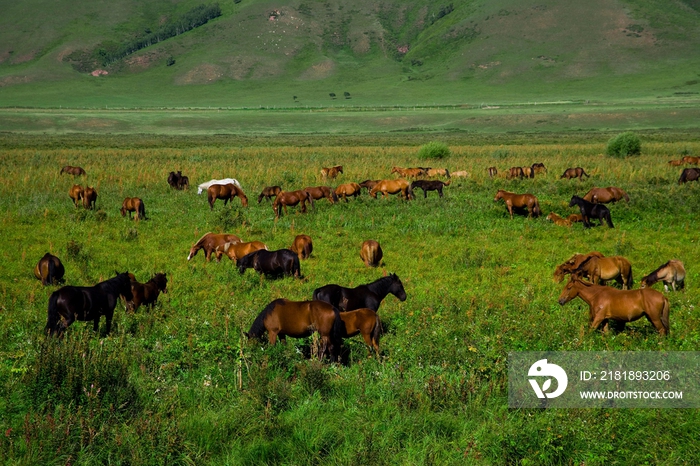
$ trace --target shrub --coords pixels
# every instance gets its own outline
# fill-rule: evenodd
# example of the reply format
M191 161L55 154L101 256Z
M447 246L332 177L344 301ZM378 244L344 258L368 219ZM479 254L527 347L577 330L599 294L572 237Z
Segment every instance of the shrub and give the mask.
M618 157L625 157L633 155L639 155L641 152L641 142L638 136L631 132L624 132L610 139L608 142L606 153L611 156Z
M445 157L450 155L450 149L445 143L433 141L428 143L424 145L419 149L418 156L421 159L441 159Z

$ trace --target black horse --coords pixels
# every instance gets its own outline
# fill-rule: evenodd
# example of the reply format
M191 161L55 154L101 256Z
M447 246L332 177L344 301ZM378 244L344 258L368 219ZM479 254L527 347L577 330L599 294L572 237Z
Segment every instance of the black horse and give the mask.
M168 183L173 189L181 190L189 186L189 179L187 176L183 175L181 171L175 172L171 171L168 178Z
M272 277L277 277L285 275L292 275L301 279L300 264L298 256L295 252L288 249L274 250L276 251L261 250L255 251L240 258L237 265L240 273L243 274L247 268L252 268L259 273Z
M689 181L697 181L700 177L700 169L696 168L685 168L682 172L678 182L679 185L685 183Z
M603 220L605 220L610 228L614 228L609 210L604 204L595 204L585 200L578 196L572 196L569 207L578 206L583 219L583 223L586 228L591 228L590 218L598 218L601 226L603 224Z
M406 301L406 294L402 282L396 274L390 274L389 276L381 278L371 283L353 288L348 288L333 284L327 285L317 289L313 293L313 299L327 302L338 308L341 312L350 311L363 308L368 308L377 312L382 300L390 293L394 294L400 301Z
M46 328L50 335L61 335L75 320L88 321L92 320L94 324L94 331L98 331L100 315L106 315L106 333L110 332L112 319L115 307L120 295L125 297L129 304L133 299L130 276L127 271L112 278L90 287L65 286L54 292L49 298L48 311L48 317Z
M427 198L427 191L438 191L439 197L443 197L443 187L447 186L451 183L451 179L446 182L443 182L439 180L416 180L411 183L411 190L413 191L417 188L422 189L424 193L424 198Z

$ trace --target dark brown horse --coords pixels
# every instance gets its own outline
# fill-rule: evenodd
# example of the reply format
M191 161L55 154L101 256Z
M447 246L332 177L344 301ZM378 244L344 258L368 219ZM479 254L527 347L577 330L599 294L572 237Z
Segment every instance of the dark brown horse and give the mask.
M359 187L367 189L368 194L380 180L372 180L369 179L359 183ZM337 195L337 191L336 189L336 193Z
M216 249L217 258L219 257L220 251L227 255L235 263L237 263L239 259L246 255L261 249L267 250L268 249L267 245L259 241L253 241L249 242L239 242L225 243L223 246Z
M313 300L321 300L329 303L343 312L364 308L368 308L377 311L383 299L390 293L394 295L401 301L405 301L407 297L405 290L401 281L397 275L392 273L389 276L383 277L371 283L351 288L343 287L336 284L328 284L313 291Z
M300 204L300 209L302 213L306 213L307 209L306 206L306 202L310 202L311 206L314 207L314 202L312 197L305 190L297 190L295 191L283 191L278 194L272 206L275 213L275 217L279 218L281 211L281 206L284 210L285 216L287 213L287 206L295 206Z
M59 258L47 252L39 261L35 267L34 274L37 279L41 280L42 285L57 284L62 281L65 271L64 267Z
M224 205L226 205L230 199L232 201L234 197L240 198L243 207L248 207L248 200L242 189L238 187L234 184L230 183L231 184L222 185L214 184L209 187L207 191L208 201L210 205L210 209L213 210L214 203L218 199L224 199Z
M597 329L602 325L607 327L608 321L612 321L617 324L616 329L622 330L626 322L631 322L645 316L661 335L667 335L669 331L669 300L661 293L650 288L634 290L619 290L582 281L578 276L572 275L570 280L560 295L558 302L562 306L578 296L589 305L589 321L592 329Z
M357 183L352 182L339 185L335 191L336 197L341 198L346 201L344 202L349 202L347 197L358 197L361 193L361 186Z
M258 197L258 203L260 203L264 197L266 199L269 201L273 198L277 196L282 190L280 186L269 186L264 188Z
M492 178L497 177L498 173L497 167L493 166L487 168L488 173L491 179Z
M84 190L82 186L76 184L71 187L69 191L69 196L74 202L76 208L79 207L82 202L83 197L84 193Z
M411 183L411 189L412 191L418 188L423 190L424 194L424 198L427 198L427 191L438 191L439 197L443 197L443 186L450 186L451 180L444 182L437 180L416 180Z
M284 342L287 336L294 338L305 338L318 331L321 341L321 347L318 354L320 360L327 350L335 360L342 344L342 338L346 331L338 310L328 303L321 301L291 301L284 299L277 299L266 306L255 319L249 330L245 335L250 339L255 338L262 340L264 333L268 332L268 342L274 346L278 338Z
M539 203L537 199L534 195L528 193L522 194L517 194L499 189L493 201L496 202L501 199L503 199L512 220L513 218L513 209L528 209L528 217L539 217L541 214Z
M86 173L84 169L80 167L76 166L65 166L60 170L60 174L61 176L64 172L65 173L77 176L85 175Z
M393 180L382 180L374 186L370 192L370 196L376 199L377 197L377 193L382 193L384 198L388 198L389 194L401 194L404 200L411 200L414 196L410 184L406 179L397 179Z
M147 282L142 284L134 279L131 280L131 289L133 297L131 303L127 303L127 310L131 311L135 311L142 305L151 308L154 306L160 293L167 293L167 283L168 281L165 273L157 273Z
M325 167L321 169L321 175L324 180L328 178L333 179L335 179L338 175L343 173L343 166L333 166L335 167L325 168Z
M578 167L574 168L568 168L559 179L569 179L578 178L581 182L583 176L589 177L582 167Z
M617 187L611 186L604 188L593 188L582 198L585 200L597 204L614 203L624 198L628 202L630 201L628 194L623 190Z
M296 236L290 249L297 254L300 260L309 258L313 250L313 245L311 236L306 235L302 234Z
M83 195L83 206L87 209L94 209L95 207L96 200L98 196L97 191L92 187L87 186L84 190Z
M531 167L532 170L534 174L546 174L547 170L544 164L542 163L533 163Z
M255 271L268 277L275 278L287 275L301 278L300 263L299 258L296 253L288 249L283 249L271 251L261 249L246 255L239 259L237 265L240 273L244 274L246 269L253 268Z
M380 263L383 256L383 252L380 245L377 241L373 240L367 240L362 243L360 252L360 256L363 261L367 267L377 267Z
M136 213L135 219L138 221L141 219L146 219L145 207L144 203L140 198L134 197L128 197L124 199L122 206L120 210L122 217L125 217L128 211L130 219L132 219L132 213Z
M685 168L682 172L679 179L678 184L680 185L685 183L689 181L697 181L700 177L700 169L696 168Z
M222 247L227 243L234 243L241 242L241 239L235 235L231 234L217 234L209 232L203 235L192 247L187 258L188 262L197 254L199 250L203 249L205 253L205 257L206 261L209 261L212 253L216 252L216 258L219 262L224 251L217 251L217 248Z
M676 291L676 285L681 291L685 286L685 281L686 271L682 262L674 259L667 262L646 276L642 278L641 284L641 288L649 287L659 281L663 281L665 291L668 292L668 284L672 286L673 291Z
M373 348L378 358L380 353L379 345L379 341L381 333L381 325L379 317L377 313L371 309L366 308L362 308L353 311L341 312L340 317L344 324L345 330L343 337L348 338L352 337L358 334L362 334L364 341L368 347L368 351L371 357L371 351Z
M557 266L554 273L554 280L558 283L563 281L565 275L573 273L581 264L583 262L590 257L595 257L602 258L605 256L601 253L596 251L592 251L587 254L582 254L576 253L563 263Z
M332 204L338 201L338 197L333 189L329 187L325 186L318 186L314 187L307 187L302 190L306 192L315 200L326 199Z
M178 172L170 171L168 178L168 184L174 189L181 190L189 187L189 179L187 176L183 175L181 171L176 171Z

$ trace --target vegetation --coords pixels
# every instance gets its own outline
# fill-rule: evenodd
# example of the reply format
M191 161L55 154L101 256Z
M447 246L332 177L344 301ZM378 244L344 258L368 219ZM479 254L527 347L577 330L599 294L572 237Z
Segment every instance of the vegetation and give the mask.
M641 154L641 141L638 135L632 132L626 132L609 139L606 150L607 155L617 157L625 157L637 155Z
M436 141L432 141L422 146L421 146L418 152L418 158L422 160L437 159L442 159L450 155L450 149L446 143L442 142Z

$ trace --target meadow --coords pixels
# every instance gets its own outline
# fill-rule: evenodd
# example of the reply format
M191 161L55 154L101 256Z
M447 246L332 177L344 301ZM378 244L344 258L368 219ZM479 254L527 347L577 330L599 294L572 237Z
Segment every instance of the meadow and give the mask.
M391 166L428 165L417 159L418 146L401 139L356 137L350 145L334 139L244 139L207 144L206 139L131 136L3 137L0 166L5 182L0 185L0 381L0 455L6 464L534 464L696 464L700 459L695 443L700 427L697 409L594 409L540 410L507 408L507 352L534 350L695 351L700 344L700 320L695 309L698 300L697 183L678 186L679 168L669 168L667 161L700 151L693 135L673 139L660 132L644 139L642 156L622 160L606 157L601 139L567 135L483 137L476 142L452 135L450 157L430 164L471 173L467 179L454 179L441 199L433 193L410 202L362 197L333 205L321 200L305 215L294 210L276 221L270 204L255 201L262 187L276 184L292 190L321 184L320 167L342 164L345 172L332 184L390 177ZM375 280L387 272L399 275L409 296L404 303L389 295L378 310L384 327L381 358L370 358L360 337L347 340L347 365L309 360L309 340L273 346L247 341L242 334L266 305L278 297L309 300L314 289L331 282L351 287ZM671 303L670 336L661 338L644 319L629 325L624 332L605 334L588 330L588 307L578 299L562 307L556 302L563 285L552 281L553 268L576 252L592 251L627 257L632 263L636 288L642 276L673 257L685 262L687 291L667 294ZM128 269L142 283L158 272L168 273L168 289L154 309L127 313L119 303L110 335L95 334L90 324L75 322L60 340L43 335L48 298L55 286L43 287L31 270L47 250L60 257L66 268L66 285L90 285ZM305 233L314 239L314 255L301 263L303 278L263 279L251 270L241 275L229 260L205 263L202 253L187 261L189 247L207 231L235 233L245 241L262 240L272 249L289 247L295 235ZM504 205L492 202L497 188L536 194L544 213L569 214L568 199L597 185L625 188L632 201L610 206L616 228L560 228L542 219L509 218ZM216 202L213 212L193 185L214 178L238 178L251 202L248 208ZM490 179L484 168L527 165L543 161L549 174L530 180ZM67 194L74 182L95 187L99 195L95 212L74 208ZM359 258L359 245L368 238L381 242L385 263L378 269L366 268ZM135 196L144 199L148 221L135 222L119 216L122 199ZM174 192L165 181L170 170L183 170L195 189ZM592 177L581 182L558 179L566 167L583 166ZM87 177L58 176L63 165L82 165Z

